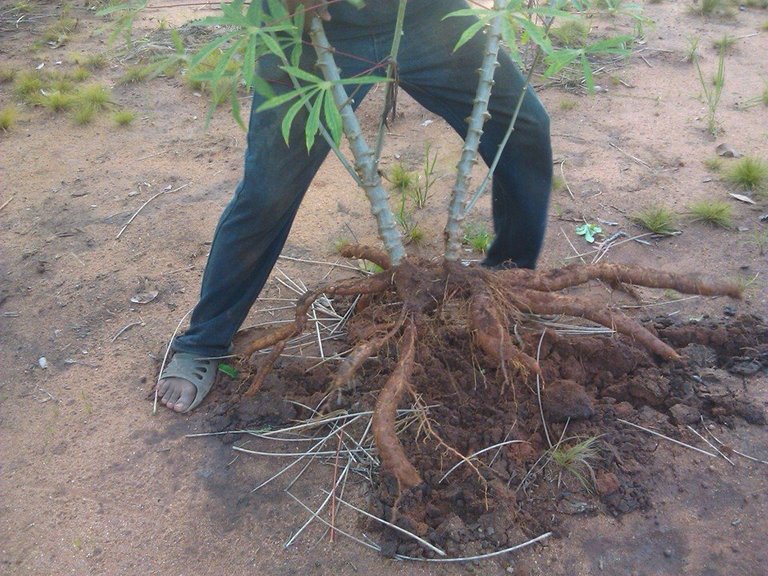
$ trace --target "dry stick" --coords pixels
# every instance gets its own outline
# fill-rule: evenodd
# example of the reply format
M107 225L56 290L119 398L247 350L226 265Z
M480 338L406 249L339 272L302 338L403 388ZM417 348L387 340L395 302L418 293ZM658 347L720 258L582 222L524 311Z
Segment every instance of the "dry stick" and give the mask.
M348 269L359 272L360 270L359 268L351 265L338 262L329 262L313 260L309 259L305 259L284 255L280 255L278 258L280 259L302 263L312 264L319 265L325 265L333 267Z
M173 341L182 324L193 310L192 307L181 319L177 325L171 337L167 346L163 360L160 367L155 387L155 393L153 403L153 415L157 413L157 406L160 380L170 352Z
M637 163L646 167L651 170L654 170L649 164L642 160L632 155L625 151L615 144L609 141L608 144L623 154Z
M116 240L120 238L123 233L132 222L138 215L151 201L164 194L169 194L180 190L190 185L190 183L186 183L174 189L170 190L164 190L157 193L151 197L145 202L141 205L139 209L134 213L115 237Z
M538 402L540 414L547 442L549 447L552 448L552 445L548 430L547 424L544 415L543 406L541 398L541 378L540 373L536 373L536 385ZM536 361L539 363L541 348L546 332L546 327L542 333L537 348L537 356Z
M138 325L144 325L144 321L137 321L129 324L120 329L113 337L110 342L114 343L117 339L119 337L125 332L131 328Z
M692 427L688 424L687 428L702 440L713 449L728 462L733 466L735 466L734 462L730 459L723 453L713 444Z
M348 461L339 478L334 477L334 481L333 483L334 487L333 491L329 493L317 509L301 527L299 530L294 533L288 541L284 544L284 548L288 548L301 534L309 525L322 511L335 494L338 487L342 480L344 479L348 472L352 461ZM333 525L333 508L331 508L332 518L331 522ZM333 534L333 528L331 528L331 534Z
M334 530L336 510L336 490L338 486L337 479L339 460L340 453L342 442L342 436L340 432L338 432L338 439L334 466L333 489L331 493L331 514L330 542L334 543ZM352 461L351 456L348 460L345 470L345 474L349 467Z
M363 510L340 498L337 498L338 502L377 522L378 522L391 528L398 532L415 540L432 551L441 556L447 556L444 551L418 536L394 524L380 518ZM328 493L324 489L323 492Z
M574 252L575 256L566 257L566 259L571 258L579 258L583 264L587 264L586 263L583 257L587 255L586 253L580 254L578 250L574 245L566 233L560 225L560 230L563 235Z
M377 552L381 552L381 548L371 543L362 540L336 527L337 532L356 542L376 551ZM307 506L297 497L289 491L285 491L289 496L311 514L313 514L316 519L330 528L330 523L319 515L315 514L315 512Z
M714 458L718 458L717 454L712 453L666 436L658 432L619 418L615 420L636 428L674 443L698 452Z
M509 440L488 447L480 450L470 455L465 457L448 470L440 479L437 483L442 483L449 475L461 465L482 454L496 448L500 448L507 445L518 443L530 443L522 440Z
M509 548L485 554L473 556L457 558L438 558L434 559L424 558L418 558L401 555L396 555L396 559L423 562L466 562L483 560L512 552L549 538L553 532L548 532L535 538Z
M571 190L566 178L564 171L564 165L566 161L564 158L560 164L560 169L564 184L568 193L572 199L572 200L576 201L574 195Z
M0 211L4 209L15 197L16 196L11 196L9 199L0 206Z
M726 448L732 452L738 455L748 459L752 461L764 464L768 464L768 461L761 460L736 450L720 441L705 425L705 428L712 438L722 446Z

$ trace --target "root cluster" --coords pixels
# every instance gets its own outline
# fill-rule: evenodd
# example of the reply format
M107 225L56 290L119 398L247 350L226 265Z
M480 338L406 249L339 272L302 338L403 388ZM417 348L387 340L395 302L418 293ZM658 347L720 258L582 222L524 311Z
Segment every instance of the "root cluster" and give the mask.
M515 387L510 375L516 375L515 382L524 382L527 377L542 374L534 350L527 350L517 331L528 315L563 315L585 319L613 330L663 361L681 361L678 352L639 323L608 304L561 292L578 285L598 281L631 294L631 286L670 289L687 294L741 296L740 288L735 284L635 267L612 264L573 265L546 272L517 269L494 271L447 261L436 264L408 260L393 267L386 255L370 247L352 246L345 249L344 256L369 260L382 267L383 272L367 278L349 280L321 287L302 296L297 303L294 323L276 329L254 340L247 350L248 357L258 350L273 347L261 365L247 393L255 395L288 340L304 331L310 306L319 296L379 295L401 303L396 313L380 324L373 320L364 332L369 336L360 340L338 369L332 388L347 386L368 358L375 357L386 345L397 344L397 361L376 401L372 426L384 473L392 477L401 491L418 486L423 479L408 458L395 432L395 414L402 397L415 393L411 380L420 344L428 342L436 323L443 322L446 314L463 313L463 323L479 352L478 358L486 367L501 370L512 395Z

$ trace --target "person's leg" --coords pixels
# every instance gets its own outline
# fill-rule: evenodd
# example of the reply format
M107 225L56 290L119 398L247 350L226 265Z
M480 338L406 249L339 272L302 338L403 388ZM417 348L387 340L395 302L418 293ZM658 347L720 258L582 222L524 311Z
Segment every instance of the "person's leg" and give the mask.
M494 266L504 263L534 269L543 242L552 174L552 156L549 131L549 118L533 90L529 87L515 125L515 130L503 152L494 174L492 204L495 238L483 264ZM454 53L454 45L473 19L468 17L441 19L445 14L467 6L462 0L445 0L438 10L421 12L420 18L407 21L399 58L401 85L407 92L428 109L443 117L464 139L478 80L478 70L485 51L485 36L480 33ZM524 85L524 78L506 53L500 53L489 109L491 117L485 125L479 151L486 164L491 163L508 127Z
M287 145L281 133L281 123L291 103L266 111L256 111L263 99L257 95L252 104L243 179L221 217L217 227L203 278L200 299L193 312L188 330L173 342L174 353L186 353L194 358L212 358L228 354L232 339L261 291L283 247L302 199L312 179L329 151L329 145L319 135L311 151L306 150L304 130L307 115L305 110L297 116ZM374 53L373 43L369 39L339 40L337 59L345 77L369 71ZM161 380L159 390L162 403L174 410L182 412L188 410L196 395L196 387L186 378L170 377ZM262 76L268 78L277 94L291 90L290 81L271 59L259 69ZM312 48L305 47L302 67L311 71L315 59ZM355 105L365 96L366 88L357 91Z

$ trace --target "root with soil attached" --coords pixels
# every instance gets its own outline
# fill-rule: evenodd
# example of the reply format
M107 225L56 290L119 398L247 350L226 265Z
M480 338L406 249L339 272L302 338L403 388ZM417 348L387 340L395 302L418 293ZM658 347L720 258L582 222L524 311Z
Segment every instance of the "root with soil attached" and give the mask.
M443 320L442 310L449 305L454 311L458 302L466 317L461 324L484 357L488 367L502 370L507 384L509 368L523 380L529 375L541 375L540 363L523 349L523 341L515 338L511 327L524 321L525 314L564 315L586 319L616 331L664 361L680 361L681 355L638 322L605 304L557 292L598 279L620 290L627 285L676 290L681 293L741 297L740 288L735 284L643 268L611 264L573 265L546 272L517 269L493 271L477 267L466 267L454 262L432 263L408 260L391 267L388 257L379 250L363 246L346 246L343 256L370 260L385 270L368 278L349 280L319 288L302 296L297 303L294 323L269 332L251 343L246 355L273 346L279 351L286 340L302 332L307 322L307 313L313 301L323 294L329 297L365 294L397 302L399 306L390 306L389 321L361 331L371 336L359 342L337 372L331 389L347 386L366 360L399 337L397 362L378 396L374 410L373 430L384 473L395 479L399 490L412 488L422 483L422 477L407 456L396 434L395 417L398 405L407 392L413 393L411 375L418 360L420 344L426 343ZM248 393L255 393L280 352L267 355Z

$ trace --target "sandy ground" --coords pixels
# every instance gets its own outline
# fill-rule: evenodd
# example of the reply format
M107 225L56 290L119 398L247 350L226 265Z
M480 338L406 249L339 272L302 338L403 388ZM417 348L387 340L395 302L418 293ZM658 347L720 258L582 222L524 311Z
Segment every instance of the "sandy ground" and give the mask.
M756 575L768 566L765 465L740 460L735 467L662 443L657 458L664 464L648 510L616 518L604 513L569 518L546 545L482 565L429 566L390 561L346 540L332 545L314 535L285 550L283 545L303 513L277 489L250 494L255 483L277 470L278 463L256 458L234 460L230 447L213 438L187 439L184 435L209 429L202 415L153 414L149 396L158 359L179 321L194 304L214 225L239 177L245 135L223 111L205 128L206 102L176 78L118 85L128 63L111 53L90 14L78 5L72 11L81 20L70 41L60 48L31 48L61 7L40 3L18 27L8 19L15 3L1 2L0 58L17 69L70 69L70 53L108 53L110 63L94 77L113 87L113 101L138 113L131 127L117 128L106 113L85 127L43 109L22 107L17 124L0 137L0 495L0 572L10 574L429 574L667 574ZM574 231L578 220L616 222L604 228L642 234L628 217L647 206L662 203L683 215L694 200L728 198L729 187L703 165L722 141L744 153L768 159L768 107L740 110L735 105L760 94L768 77L766 10L743 10L733 19L705 19L688 13L686 1L643 5L652 20L639 52L596 78L601 88L593 97L554 82L539 91L552 116L556 172L565 175L568 186L553 193L543 268L560 266L590 248ZM721 317L725 305L764 316L768 310L768 263L763 250L768 227L760 218L768 209L733 201L735 228L727 231L682 219L680 237L613 246L603 260L751 281L742 303L707 298L658 305L652 313ZM362 196L346 179L337 161L327 162L310 190L284 252L287 256L334 261L333 242L353 235L361 241L375 241L375 231ZM440 253L443 212L460 143L443 122L405 99L385 155L384 168L399 162L420 170L425 142L438 152L437 183L427 209L417 215L427 237L415 252L430 256ZM706 133L701 91L694 67L685 60L689 38L701 37L702 68L710 75L718 59L711 43L726 34L739 39L727 54L725 90L717 116L722 131L716 139ZM719 433L745 451L768 460L766 429L742 424ZM280 268L309 285L325 276L330 267L283 261ZM768 380L764 374L749 381L749 394L765 405L768 401ZM132 296L155 289L159 296L146 305L131 303ZM11 83L1 83L0 107L15 101ZM370 127L376 114L376 94L361 113ZM117 240L120 230L143 203L167 189L147 205ZM285 296L285 290L272 281L264 296ZM488 202L477 211L476 220L488 222ZM593 24L603 31L618 25L607 19ZM163 16L158 11L146 25L154 27ZM328 484L318 477L315 493Z

